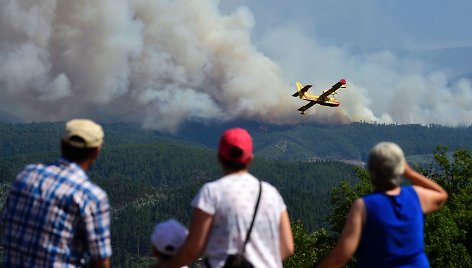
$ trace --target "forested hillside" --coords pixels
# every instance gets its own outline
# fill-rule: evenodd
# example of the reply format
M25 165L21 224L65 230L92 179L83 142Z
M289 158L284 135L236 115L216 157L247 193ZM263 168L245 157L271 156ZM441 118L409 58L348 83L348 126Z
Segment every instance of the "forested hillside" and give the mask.
M317 159L322 158L366 160L369 151L372 146L381 141L393 141L399 144L404 150L406 155L416 155L431 154L438 145L444 145L450 148L472 148L472 127L466 127L454 128L435 125L430 126L410 125L385 125L362 123L354 123L349 125L332 127L326 126L298 126L289 130L267 133L262 138L256 139L256 144L259 154L268 157L280 159Z
M215 149L218 137L227 125L214 128L207 126L193 126L192 132L189 125L174 135L142 129L133 124L105 124L105 144L101 155L89 173L91 178L108 192L112 207L113 263L118 267L140 267L144 257L149 256L149 236L156 222L172 217L187 224L190 214L189 202L203 183L218 178L222 174L216 162ZM385 140L397 141L404 149L407 155L432 154L439 143L452 147L472 148L471 129L410 125L401 126L358 123L346 126L301 126L291 127L269 126L252 123L245 125L254 137L256 157L251 170L253 174L271 183L279 189L287 204L292 220L301 224L297 230L310 232L329 227L326 217L332 212L329 194L332 188L343 182L351 186L359 181L353 166L339 162L332 159L346 159L365 160L369 148L378 141ZM0 124L0 200L3 204L9 185L18 171L27 163L52 161L59 156L58 146L63 123L33 123L29 124Z
M104 124L106 134L105 141L105 146L111 146L129 144L148 144L162 142L166 142L190 144L205 147L212 149L216 148L219 135L227 128L237 126L247 128L254 137L256 155L261 157L282 160L298 160L307 161L319 159L349 159L365 161L369 150L376 142L387 140L397 142L404 150L407 155L418 155L431 154L438 145L444 145L453 150L459 148L472 149L472 127L447 127L436 125L425 126L417 125L393 125L360 123L338 126L304 125L292 126L281 126L252 122L233 122L226 124L215 125L193 124L183 126L178 133L172 134L143 129L137 125L120 123ZM42 123L20 124L0 123L0 157L5 157L34 152L46 152L56 150L63 123Z

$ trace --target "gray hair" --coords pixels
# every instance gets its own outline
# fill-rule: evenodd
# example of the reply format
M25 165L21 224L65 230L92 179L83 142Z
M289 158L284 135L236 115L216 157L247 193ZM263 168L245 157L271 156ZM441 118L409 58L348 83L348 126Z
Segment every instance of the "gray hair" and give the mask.
M371 180L374 187L377 190L385 191L397 187L401 184L402 180L401 176L404 172L405 162L405 157L402 149L396 144L392 142L380 142L371 149L368 161L368 168Z

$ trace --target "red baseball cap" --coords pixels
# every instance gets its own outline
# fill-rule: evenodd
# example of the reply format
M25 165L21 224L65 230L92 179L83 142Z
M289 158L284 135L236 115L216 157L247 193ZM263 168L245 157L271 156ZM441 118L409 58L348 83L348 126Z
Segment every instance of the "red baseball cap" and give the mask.
M219 156L226 160L231 161L238 162L244 164L248 164L251 160L253 156L253 146L252 139L250 135L247 130L240 128L233 128L225 131L220 139L218 152Z

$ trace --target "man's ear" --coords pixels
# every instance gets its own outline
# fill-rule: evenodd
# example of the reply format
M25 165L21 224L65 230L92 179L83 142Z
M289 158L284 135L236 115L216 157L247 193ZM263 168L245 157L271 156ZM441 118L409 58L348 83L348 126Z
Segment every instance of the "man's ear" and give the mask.
M101 149L101 145L100 147L94 148L93 153L92 151L92 155L91 157L94 162L98 157L99 153L100 155Z

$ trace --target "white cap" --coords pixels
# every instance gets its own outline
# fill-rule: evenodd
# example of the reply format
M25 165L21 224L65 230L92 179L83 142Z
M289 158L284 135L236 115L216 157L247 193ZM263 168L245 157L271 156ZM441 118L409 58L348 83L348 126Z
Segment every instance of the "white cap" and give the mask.
M102 127L91 120L85 119L73 119L66 123L64 131L62 135L62 140L71 146L79 148L95 148L100 146L103 142L104 133Z
M175 255L176 253L184 243L187 237L188 233L188 229L174 219L170 219L168 220L157 224L151 236L151 241L156 250L162 253L169 255Z

